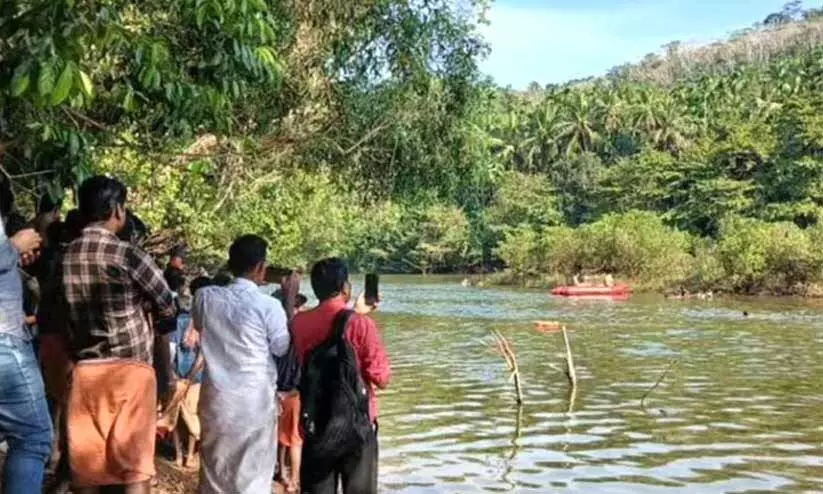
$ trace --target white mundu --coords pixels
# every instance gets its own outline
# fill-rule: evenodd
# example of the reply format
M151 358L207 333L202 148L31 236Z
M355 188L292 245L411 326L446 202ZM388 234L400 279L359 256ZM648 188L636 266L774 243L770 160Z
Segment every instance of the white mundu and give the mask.
M290 342L286 315L279 301L261 292L255 283L239 277L226 287L206 287L197 292L192 313L195 327L202 331L201 342L205 365L198 415L201 422L201 445L202 457L199 488L201 494L241 493L246 494L270 494L277 453L276 435L277 417L276 394L277 370L275 358L287 353Z

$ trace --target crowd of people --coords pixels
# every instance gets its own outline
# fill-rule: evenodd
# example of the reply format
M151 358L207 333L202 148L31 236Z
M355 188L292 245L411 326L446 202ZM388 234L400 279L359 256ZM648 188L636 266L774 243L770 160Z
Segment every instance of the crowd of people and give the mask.
M225 269L213 276L187 276L186 249L174 248L164 271L137 241L146 228L127 208L127 189L119 180L97 175L80 184L76 196L77 207L61 218L61 205L46 199L39 202L35 219L27 221L16 212L9 183L0 181L0 440L7 443L1 490L7 494L29 494L41 491L47 468L58 478L50 488L82 494L102 492L151 493L158 437L172 439L177 464L199 469L199 492L206 494L269 494L276 474L289 492L370 494L377 491L378 439L376 390L389 385L390 364L377 325L369 316L376 302L358 296L354 301L346 263L337 258L321 259L311 269L310 282L319 305L307 310L307 298L300 293L301 275L293 270L267 266L267 241L256 235L242 235L231 244ZM261 286L280 285L272 295L262 290Z

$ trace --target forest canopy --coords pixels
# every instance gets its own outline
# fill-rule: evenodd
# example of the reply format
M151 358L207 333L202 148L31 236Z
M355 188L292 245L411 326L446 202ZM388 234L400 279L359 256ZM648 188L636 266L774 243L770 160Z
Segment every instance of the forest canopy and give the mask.
M183 236L203 257L220 256L234 235L255 230L271 240L273 261L296 266L330 253L346 257L356 268L400 272L437 272L506 267L520 279L582 271L610 271L657 288L685 285L749 292L807 293L823 276L823 248L818 240L823 201L823 22L820 9L803 10L796 2L722 43L694 48L675 43L636 64L619 67L599 78L520 91L498 87L479 73L478 64L488 49L478 31L489 5L484 1L248 0L118 1L5 1L0 6L0 161L25 210L38 195L66 196L88 174L108 171L129 184L132 206L157 235Z

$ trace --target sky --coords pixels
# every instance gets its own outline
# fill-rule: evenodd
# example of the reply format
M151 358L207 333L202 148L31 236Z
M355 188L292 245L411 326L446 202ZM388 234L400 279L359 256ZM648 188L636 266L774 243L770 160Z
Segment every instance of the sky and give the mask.
M722 39L732 32L763 20L770 13L779 11L786 0L495 0L487 16L490 24L481 28L492 52L481 65L483 72L491 76L500 85L523 89L533 80L542 85L604 74L612 67L625 63L638 61L650 52L659 52L664 44L676 40L686 43L704 43ZM819 6L820 1L806 0L804 6Z

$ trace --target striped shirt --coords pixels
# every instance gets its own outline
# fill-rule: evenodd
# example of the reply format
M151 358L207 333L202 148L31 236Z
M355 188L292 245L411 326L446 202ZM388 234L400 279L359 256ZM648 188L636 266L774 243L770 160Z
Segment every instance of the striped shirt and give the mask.
M174 317L173 296L161 272L149 255L132 244L122 241L113 233L99 226L91 226L84 229L82 236L69 245L62 261L62 280L68 319L68 335L73 355L76 360L109 358L132 359L152 364L154 334L148 321L145 304L152 307L160 318Z

